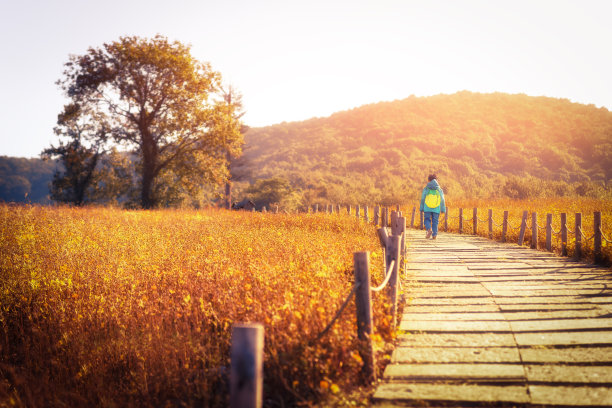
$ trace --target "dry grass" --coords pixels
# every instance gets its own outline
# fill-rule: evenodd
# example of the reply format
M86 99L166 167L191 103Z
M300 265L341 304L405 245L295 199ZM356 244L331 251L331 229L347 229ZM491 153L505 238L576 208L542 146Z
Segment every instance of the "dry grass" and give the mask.
M125 211L100 208L76 209L1 205L0 216L0 406L203 406L226 406L231 326L236 321L257 321L265 324L265 397L267 406L309 405L326 398L330 393L351 393L359 380L361 361L356 351L355 308L351 305L330 333L313 345L308 344L329 321L349 291L353 281L352 258L355 251L372 250L373 265L383 264L374 228L347 216L262 214L208 210ZM376 301L375 312L377 346L392 338L382 301ZM380 271L374 274L374 281L381 279Z

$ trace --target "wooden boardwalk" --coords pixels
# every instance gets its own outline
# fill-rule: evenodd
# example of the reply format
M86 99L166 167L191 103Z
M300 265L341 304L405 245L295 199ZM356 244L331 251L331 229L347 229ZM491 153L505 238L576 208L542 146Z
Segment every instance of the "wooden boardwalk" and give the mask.
M501 244L480 237L441 233L435 241L425 239L423 231L407 230L409 261L407 273L402 280L406 294L406 303L400 325L401 332L393 356L373 397L374 405L382 407L411 406L612 406L612 271L512 244Z

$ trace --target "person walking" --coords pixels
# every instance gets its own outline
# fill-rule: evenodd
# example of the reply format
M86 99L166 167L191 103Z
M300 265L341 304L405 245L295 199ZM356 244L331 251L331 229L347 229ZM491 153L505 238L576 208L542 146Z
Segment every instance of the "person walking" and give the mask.
M427 231L426 234L426 239L436 239L438 232L438 224L440 213L446 213L445 201L443 191L437 181L437 176L431 173L428 177L428 183L423 190L420 203L420 211L424 213L424 224Z

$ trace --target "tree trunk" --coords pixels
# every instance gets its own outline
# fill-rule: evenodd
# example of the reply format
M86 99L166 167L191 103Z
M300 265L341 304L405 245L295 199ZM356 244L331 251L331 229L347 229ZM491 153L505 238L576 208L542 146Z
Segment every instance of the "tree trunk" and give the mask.
M230 167L231 155L229 151L226 153L226 157L228 169L228 179L225 186L225 206L228 210L232 208L232 202L231 191L232 187L231 178L231 171Z
M142 172L141 205L143 209L148 209L152 208L157 204L153 192L153 183L157 173L157 147L152 137L146 130L141 127L142 147Z

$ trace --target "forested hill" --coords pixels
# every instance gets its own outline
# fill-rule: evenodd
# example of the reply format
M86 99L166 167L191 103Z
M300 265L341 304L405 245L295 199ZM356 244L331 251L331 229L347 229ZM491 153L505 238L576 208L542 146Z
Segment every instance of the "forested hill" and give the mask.
M373 104L334 114L329 117L251 129L247 132L244 156L232 168L236 175L250 181L269 178L285 178L311 202L399 202L412 201L430 172L436 172L446 192L458 196L486 197L497 196L523 197L529 195L576 195L609 196L612 179L612 113L606 109L574 103L563 99L498 93L483 94L464 91L456 94L419 97Z

